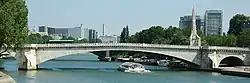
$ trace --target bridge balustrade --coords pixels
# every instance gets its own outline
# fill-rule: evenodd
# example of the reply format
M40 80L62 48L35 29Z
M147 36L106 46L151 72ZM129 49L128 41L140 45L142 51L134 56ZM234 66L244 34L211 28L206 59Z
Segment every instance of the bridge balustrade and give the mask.
M27 44L23 47L26 48L62 48L79 47L104 47L102 46L109 47L131 47L148 48L163 48L178 49L197 50L201 48L198 46L179 45L175 45L159 44L153 44L137 43L80 43L78 44ZM208 50L212 50L229 51L249 51L249 49L247 48L228 47L209 46L208 49Z

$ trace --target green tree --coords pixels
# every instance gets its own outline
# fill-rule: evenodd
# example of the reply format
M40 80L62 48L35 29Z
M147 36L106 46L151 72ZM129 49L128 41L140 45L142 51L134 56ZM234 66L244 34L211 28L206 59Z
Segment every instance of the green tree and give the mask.
M166 39L167 38L171 41L170 44L173 45L187 45L189 42L189 36L187 35L185 35L184 30L183 30L179 28L170 26L169 28L165 30L166 35Z
M129 41L129 30L127 25L126 27L124 27L121 33L120 38L120 42L123 43L128 43Z
M42 36L40 34L36 33L37 34L30 34L28 37L28 39L27 43L32 44L41 44L43 41Z
M236 46L237 42L237 37L233 35L223 35L223 39L222 37L223 41L223 46Z
M229 29L228 34L239 35L240 33L241 31L242 33L242 26L248 19L249 21L249 17L244 15L245 14L238 14L234 16L233 16L230 21L230 25Z
M51 36L45 35L43 36L42 37L42 43L47 43L48 41L53 39Z
M233 35L222 35L224 36L216 35L208 35L210 36L206 36L205 39L208 45L215 46L236 46L237 37Z
M96 39L96 43L102 43L102 40L100 39Z
M88 43L88 40L86 39L83 39L79 40L75 40L75 43Z
M30 44L43 44L49 42L47 41L54 39L52 37L47 35L41 36L41 35L37 33L35 34L31 34L28 36L28 40L27 43Z
M206 36L205 41L206 39L207 44L211 46L219 46L223 45L223 41L222 36L218 35L208 35L210 36Z
M23 0L1 0L0 3L0 56L9 49L12 48L16 49L17 48L22 47L27 40L28 34L28 30L27 26L28 18L27 19L28 14L28 10L25 4L25 1Z
M63 36L61 40L74 40L76 39L70 36L71 37L69 37Z
M237 46L244 47L249 47L250 45L250 30L245 30L238 35Z

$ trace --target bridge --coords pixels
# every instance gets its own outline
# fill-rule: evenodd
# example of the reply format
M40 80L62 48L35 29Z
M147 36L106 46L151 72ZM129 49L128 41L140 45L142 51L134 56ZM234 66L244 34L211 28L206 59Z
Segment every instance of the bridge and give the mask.
M247 48L228 47L208 46L199 46L177 45L155 44L147 44L141 43L143 44L135 43L82 43L80 44L28 44L23 47L15 52L15 56L19 62L19 69L33 70L38 68L37 64L38 65L49 60L64 56L75 54L84 53L89 53L93 52L104 51L106 52L106 56L109 56L109 51L130 51L141 52L150 53L172 57L192 63L197 65L201 68L211 68L209 67L215 68L219 67L220 64L239 65L250 65L250 50Z

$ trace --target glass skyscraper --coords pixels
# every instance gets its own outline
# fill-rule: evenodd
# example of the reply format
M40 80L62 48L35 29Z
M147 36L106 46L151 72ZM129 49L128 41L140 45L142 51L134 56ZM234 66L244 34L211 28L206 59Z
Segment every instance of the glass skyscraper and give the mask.
M205 23L204 26L205 24L204 30L204 34L207 35L222 35L222 28L223 14L222 10L206 10L205 14L204 23Z
M179 26L180 29L188 28L192 28L192 17L193 16L190 15L186 16L180 17ZM200 16L196 16L196 23L197 29L200 29L202 26L201 17Z

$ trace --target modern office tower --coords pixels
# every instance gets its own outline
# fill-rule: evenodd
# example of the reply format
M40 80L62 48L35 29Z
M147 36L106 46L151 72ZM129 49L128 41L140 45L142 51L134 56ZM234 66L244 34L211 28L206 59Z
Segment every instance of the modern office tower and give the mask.
M180 29L189 28L193 27L192 26L192 17L193 16L190 15L186 16L180 17L179 26ZM196 23L197 29L200 29L202 26L201 17L197 15L196 18Z
M64 36L68 37L72 37L76 39L87 39L89 41L96 40L98 36L97 34L99 33L97 31L93 29L83 28L82 25L80 27L68 28L55 28L44 26L39 26L39 33L41 34L53 36L58 36L62 37Z
M81 36L82 31L81 33L81 27L67 28L55 28L44 26L40 26L38 27L39 29L39 33L44 32L45 33L46 31L47 35L53 35L64 36L69 37L70 36L74 38L81 38L82 34Z
M81 32L82 34L81 29L81 27L76 27L74 28L68 28L68 35L74 38L78 38L76 39L81 38L82 38Z
M97 38L97 35L96 30L92 29L89 29L89 40L88 38L89 42L96 42Z
M250 20L246 22L242 25L242 31L246 30L250 30Z
M84 28L83 35L84 33L83 39L87 39L89 42L89 29L88 28Z
M204 21L205 25L204 30L205 33L203 34L208 35L222 35L222 28L223 14L222 10L206 10L205 15Z
M39 26L38 28L38 32L47 32L48 28L47 26Z

